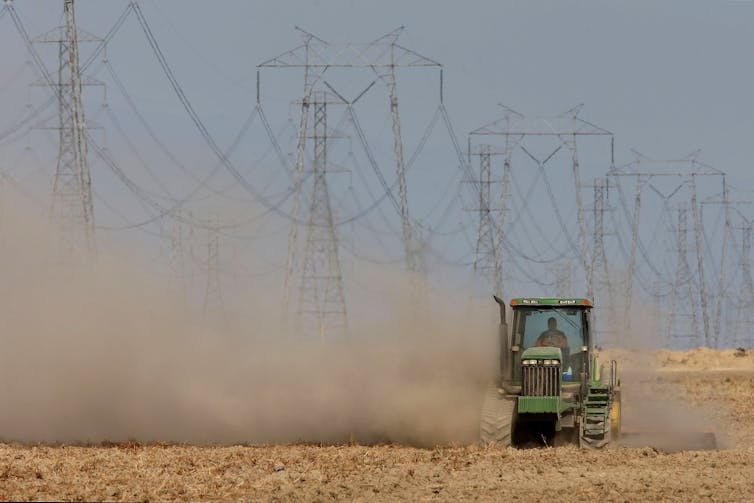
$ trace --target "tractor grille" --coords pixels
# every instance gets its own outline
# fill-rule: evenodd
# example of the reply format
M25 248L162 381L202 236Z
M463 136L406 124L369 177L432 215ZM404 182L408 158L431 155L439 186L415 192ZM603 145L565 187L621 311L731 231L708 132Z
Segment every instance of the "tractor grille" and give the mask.
M560 365L549 365L538 364L534 365L522 365L522 389L521 394L524 396L560 396Z

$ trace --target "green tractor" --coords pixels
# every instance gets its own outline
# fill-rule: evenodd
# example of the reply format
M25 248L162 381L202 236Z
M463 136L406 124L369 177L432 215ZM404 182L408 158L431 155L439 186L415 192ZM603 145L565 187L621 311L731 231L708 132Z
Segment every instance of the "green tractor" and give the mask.
M519 446L535 444L552 445L577 442L582 448L601 449L620 435L620 384L617 374L617 364L612 360L607 366L598 363L593 351L590 317L593 305L590 300L579 298L517 298L510 301L513 317L510 331L506 318L506 306L500 298L494 297L500 308L499 340L500 344L500 375L496 383L487 390L481 414L480 434L482 443Z

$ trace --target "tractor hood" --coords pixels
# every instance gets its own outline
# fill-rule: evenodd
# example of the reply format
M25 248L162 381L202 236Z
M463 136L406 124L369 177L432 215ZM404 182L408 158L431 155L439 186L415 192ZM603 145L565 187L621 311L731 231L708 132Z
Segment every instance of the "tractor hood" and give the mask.
M532 347L527 349L523 352L521 356L521 360L530 359L534 359L538 360L545 359L553 359L562 360L562 356L561 349L557 347Z

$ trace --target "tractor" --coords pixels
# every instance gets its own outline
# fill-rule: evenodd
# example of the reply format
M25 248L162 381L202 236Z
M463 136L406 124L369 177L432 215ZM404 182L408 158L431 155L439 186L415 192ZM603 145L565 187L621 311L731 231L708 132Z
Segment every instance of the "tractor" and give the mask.
M495 295L500 311L499 340L499 377L486 392L482 409L480 428L481 441L485 444L494 443L507 446L548 445L575 443L584 448L601 450L620 435L620 384L615 360L601 365L594 354L591 327L592 301L582 298L516 298L511 300L512 322L510 329L507 322L505 303Z

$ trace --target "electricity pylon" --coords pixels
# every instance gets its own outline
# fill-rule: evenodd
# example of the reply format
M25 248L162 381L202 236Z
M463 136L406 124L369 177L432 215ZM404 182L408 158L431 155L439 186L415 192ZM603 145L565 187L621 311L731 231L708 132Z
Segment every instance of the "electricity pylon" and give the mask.
M401 221L402 242L407 270L411 273L414 304L420 296L414 276L424 276L423 246L418 226L410 217L408 191L406 179L406 166L398 100L396 68L432 68L442 71L442 65L396 43L404 28L401 27L366 44L332 44L297 27L303 36L303 44L266 61L258 65L258 70L270 68L303 68L304 78L296 153L296 161L293 175L294 197L284 284L284 310L288 310L294 282L293 278L299 262L297 255L299 226L306 220L300 217L301 212L300 190L303 178L304 159L312 95L318 89L325 89L338 94L333 85L325 80L326 71L333 69L342 70L347 69L353 74L361 70L371 74L376 79L354 99L344 100L358 139L364 148L368 157ZM382 83L387 91L391 117L396 181L398 192L396 196L379 169L370 146L354 110L353 105L378 82ZM259 71L257 85L259 91Z
M573 241L569 230L558 209L553 207L556 220L565 231L568 242L576 256L580 257L585 277L586 295L590 298L593 294L593 274L588 245L584 203L581 191L583 187L581 180L581 164L577 147L577 142L586 137L601 137L610 139L610 156L613 160L613 133L578 117L583 105L577 106L555 117L528 118L504 105L500 105L504 113L502 117L470 132L468 138L470 153L473 145L483 136L502 137L505 142L505 155L504 175L500 182L506 184L511 172L511 154L514 149L519 149L536 164L538 170L545 178L545 167L558 152L564 148L570 153L570 164L575 191L576 213L578 228L578 242ZM550 138L555 148L547 157L541 158L535 157L527 147L527 139ZM498 230L499 234L504 237L503 218ZM505 213L506 205L504 200L502 207L501 218ZM503 190L503 198L508 199L508 194ZM575 295L572 290L568 295ZM554 206L554 198L550 197Z
M737 305L735 333L735 344L739 346L745 346L750 347L754 340L751 335L752 317L752 311L754 308L754 280L752 280L751 255L752 247L752 221L748 219L744 218L744 222L740 229L742 234L741 249L739 268L742 277Z
M205 315L217 315L223 323L225 320L225 312L220 277L220 257L219 224L217 217L214 220L209 222L207 226L207 244L206 267L206 282L203 309Z
M313 95L311 138L313 142L313 157L312 164L313 186L307 222L302 274L299 292L298 310L299 326L306 332L315 327L321 339L337 335L347 335L348 329L347 315L338 247L338 238L334 221L328 185L328 161L327 152L329 135L327 117L328 93L318 92Z
M184 218L184 213L181 207L176 207L172 214L170 234L169 267L168 266L171 286L179 296L183 297L187 294L189 283L189 277L190 271L193 271L194 263L193 247L194 241L194 227L185 223ZM189 221L193 218L189 211L188 216Z
M701 177L714 177L710 180L719 179L725 188L725 174L720 171L697 160L698 150L685 157L677 159L652 159L633 150L635 160L622 167L610 170L609 175L615 177L616 185L626 219L631 223L631 240L624 306L624 332L628 333L631 325L632 288L636 277L638 253L642 254L648 266L654 267L648 259L649 254L640 237L640 226L643 191L648 188L662 197L666 203L673 198L686 196L693 221L693 240L697 264L696 278L698 290L695 296L699 303L704 344L713 347L717 344L710 318L708 291L709 286L705 277L704 255L702 222L697 180ZM621 177L633 177L635 181L633 215L629 214L628 206L623 198L623 194L620 184ZM666 194L653 185L653 181L659 178L674 179L679 182L674 190Z
M668 321L666 332L669 339L682 337L689 339L686 345L695 343L698 332L698 325L697 310L694 305L695 297L694 293L695 287L694 276L688 262L688 205L684 204L677 208L678 215L676 229L676 270L672 285ZM688 323L682 325L681 317L689 318ZM682 327L687 327L686 332Z
M487 279L492 286L494 294L502 296L502 255L499 243L498 230L494 213L495 209L491 207L493 181L492 176L492 153L490 144L480 144L476 153L479 157L479 178L476 182L478 189L478 208L474 209L479 213L477 238L473 268L475 273Z
M87 148L87 127L82 96L82 78L79 61L79 41L99 41L99 39L89 34L77 31L75 15L74 0L64 0L64 25L40 36L34 41L46 43L56 43L58 47L58 64L57 81L51 83L55 89L58 105L58 123L59 137L56 172L54 178L52 200L52 216L61 233L61 252L69 256L83 253L93 255L96 250L91 182Z
M608 202L609 196L609 180L605 176L594 179L593 190L593 202L592 237L591 276L587 279L592 283L588 289L592 294L594 301L600 308L601 315L593 321L595 332L604 336L613 335L616 324L614 286L611 276L605 242L605 212L610 210ZM604 342L605 338L599 341ZM606 298L606 303L602 300Z

